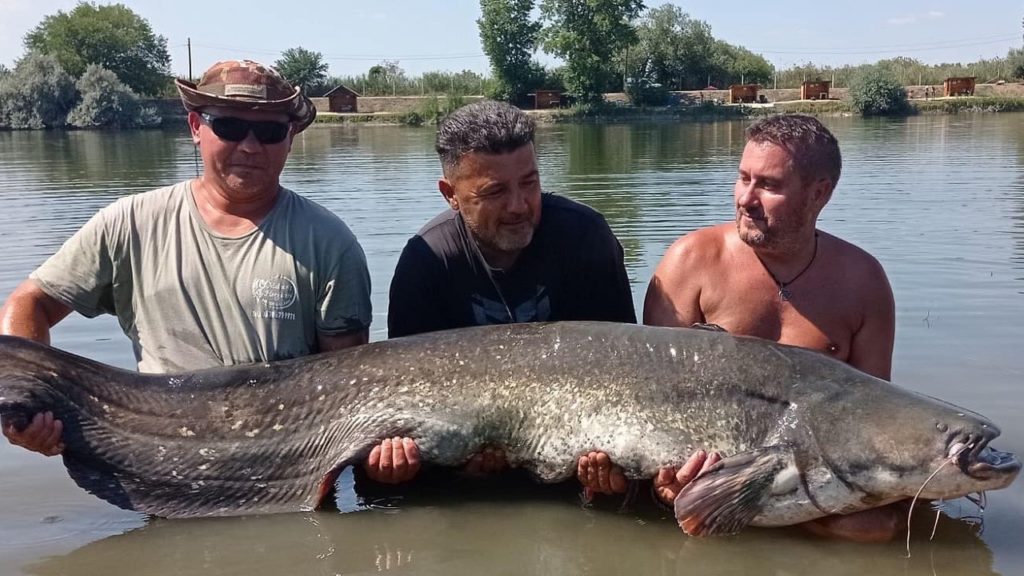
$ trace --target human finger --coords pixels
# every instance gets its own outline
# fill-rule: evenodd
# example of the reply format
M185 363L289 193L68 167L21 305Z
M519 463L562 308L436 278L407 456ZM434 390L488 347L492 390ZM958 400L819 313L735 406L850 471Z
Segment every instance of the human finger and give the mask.
M392 440L388 438L381 442L381 458L379 468L379 481L387 483L392 483L393 473L393 460L394 456L393 451Z
M402 438L396 437L391 441L392 451L392 472L391 476L393 482L397 483L403 480L406 473L407 461L406 462L404 443Z
M39 452L41 451L41 440L44 438L52 420L52 414L46 413L36 413L27 426L21 432L12 429L12 442L26 449Z
M59 454L63 448L61 441L63 426L61 421L54 419L51 424L48 430L44 431L45 435L41 442L41 448L47 455L51 456Z
M609 479L610 489L612 493L624 493L627 489L628 483L622 468L620 466L614 465L609 473Z
M667 466L659 469L654 481L654 486L658 488L672 484L676 478L676 468L672 466Z
M578 480L585 488L589 487L589 480L590 464L588 455L583 455L578 459L577 470L577 476Z
M717 452L713 452L708 456L703 465L698 476L704 473L713 466L722 460L722 456Z
M702 470L708 456L704 450L697 450L676 473L676 482L681 487L690 483Z
M602 452L598 452L595 457L596 463L597 478L598 490L602 493L608 494L612 493L610 474L612 466L610 459L606 453Z
M397 481L404 482L410 480L417 475L420 468L420 454L417 446L414 440L410 438L401 438L402 453L405 464L405 471L400 477L396 474Z

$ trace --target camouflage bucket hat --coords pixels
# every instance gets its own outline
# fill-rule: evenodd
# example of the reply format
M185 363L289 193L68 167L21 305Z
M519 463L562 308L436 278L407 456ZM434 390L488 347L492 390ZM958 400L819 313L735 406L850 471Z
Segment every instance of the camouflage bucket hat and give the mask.
M203 75L198 84L180 79L175 80L184 107L191 112L210 106L219 106L239 109L287 113L296 125L296 132L301 132L315 120L316 111L311 101L301 93L300 88L293 88L278 72L257 62L246 60L237 61L229 60L215 63Z

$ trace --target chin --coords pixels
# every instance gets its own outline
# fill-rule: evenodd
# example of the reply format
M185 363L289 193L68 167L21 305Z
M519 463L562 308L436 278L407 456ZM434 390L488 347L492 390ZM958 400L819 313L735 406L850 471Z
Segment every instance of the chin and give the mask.
M494 240L493 245L503 252L515 252L526 248L532 242L533 230L531 229L523 233L498 235Z
M743 242L751 246L762 246L767 244L767 238L765 232L754 226L745 226L741 223L737 222L737 229L738 235Z

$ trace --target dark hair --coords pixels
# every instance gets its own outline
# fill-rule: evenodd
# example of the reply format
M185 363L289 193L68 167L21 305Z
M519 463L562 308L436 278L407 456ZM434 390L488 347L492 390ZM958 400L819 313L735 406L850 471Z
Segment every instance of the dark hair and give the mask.
M533 141L535 125L532 119L516 107L500 102L484 100L457 109L445 117L439 124L437 134L435 147L446 175L457 165L463 155L473 152L481 152L489 154L501 154L511 152Z
M749 126L746 130L747 142L770 143L784 149L789 153L798 172L805 181L822 177L828 178L834 187L838 182L841 172L842 161L838 142L832 133L819 121L811 116L795 114L785 114L765 118Z

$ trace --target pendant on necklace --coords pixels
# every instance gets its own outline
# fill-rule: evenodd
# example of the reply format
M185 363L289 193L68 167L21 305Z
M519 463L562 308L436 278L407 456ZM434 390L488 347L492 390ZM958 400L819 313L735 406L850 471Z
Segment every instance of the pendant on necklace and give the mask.
M779 295L782 301L789 301L791 297L791 293L785 286L780 286L779 291Z

